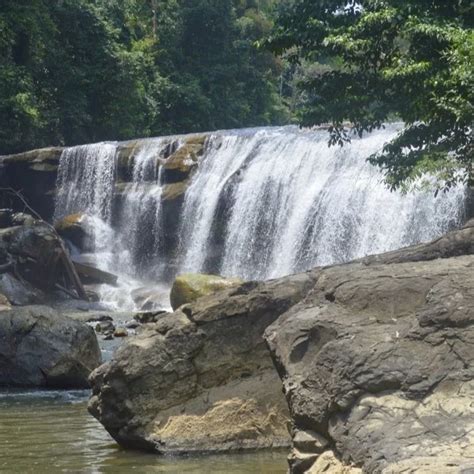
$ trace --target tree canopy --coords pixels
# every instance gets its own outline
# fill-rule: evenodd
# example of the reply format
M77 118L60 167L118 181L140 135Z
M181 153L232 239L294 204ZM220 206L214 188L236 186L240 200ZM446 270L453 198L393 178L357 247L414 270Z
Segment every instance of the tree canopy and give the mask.
M0 155L51 144L68 145L94 141L198 131L208 129L277 124L287 121L288 113L280 97L278 79L282 65L270 52L257 50L253 43L268 34L272 26L270 12L275 0L3 0L0 4Z
M266 43L274 52L285 55L294 63L308 62L320 64L301 79L300 86L305 93L299 116L305 125L331 123L331 144L341 144L350 139L349 129L360 135L382 126L388 120L398 119L405 123L405 129L378 154L370 158L372 162L382 167L386 174L388 183L394 188L415 182L427 172L437 177L436 187L446 189L460 182L474 185L473 107L474 83L474 8L471 0L356 0L291 0L282 4L273 32Z

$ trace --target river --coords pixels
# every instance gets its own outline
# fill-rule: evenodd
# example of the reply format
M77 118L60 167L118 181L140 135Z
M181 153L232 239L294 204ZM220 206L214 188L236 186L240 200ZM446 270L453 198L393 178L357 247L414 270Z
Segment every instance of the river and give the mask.
M121 449L95 419L88 414L86 407L89 394L87 391L11 391L1 390L0 395L0 472L11 473L25 473L29 472L42 473L66 472L79 473L165 473L216 473L237 474L252 473L285 474L287 469L286 458L287 450L255 453L193 457L162 457L155 455Z

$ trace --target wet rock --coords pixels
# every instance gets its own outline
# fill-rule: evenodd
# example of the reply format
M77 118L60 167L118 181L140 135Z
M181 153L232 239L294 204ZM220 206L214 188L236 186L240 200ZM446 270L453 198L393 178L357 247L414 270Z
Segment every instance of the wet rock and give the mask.
M192 302L203 296L211 294L223 289L237 286L242 284L242 280L234 278L226 278L214 275L196 274L184 274L176 277L171 290L170 299L172 308L175 310L181 306Z
M138 321L134 320L126 323L125 327L128 329L135 329L139 327L140 325L140 323Z
M115 353L112 360L99 368L92 375L93 394L88 409L105 427L121 445L164 453L212 452L287 446L289 442L287 406L281 391L281 386L262 338L263 330L283 312L302 298L313 283L311 275L303 274L268 283L249 283L203 297L173 313L160 315L156 323L144 325L138 335L129 338Z
M123 338L128 336L128 332L126 328L122 327L118 327L120 328L116 328L113 334L115 338Z
M110 334L114 334L116 328L115 327L112 320L101 320L100 322L96 324L95 329L96 332L102 334L106 335Z
M293 473L354 472L459 472L472 465L474 438L474 412L471 405L474 389L474 229L469 226L433 242L348 264L313 270L315 284L305 299L293 307L267 329L265 336L284 387L294 426L294 447L305 456L295 456L291 466ZM321 454L323 441L312 448L307 435L315 432L320 440L326 440L332 449ZM311 468L306 465L307 454L318 458Z
M195 135L187 138L184 144L183 144L173 153L166 159L162 161L162 178L164 183L169 184L181 182L189 178L190 175L197 166L199 156L204 152L205 135Z
M186 192L187 188L189 184L189 180L184 180L186 181L181 181L176 183L165 185L163 188L162 199L165 201L172 201L183 198Z
M19 280L9 273L0 274L0 290L8 299L13 305L28 305L46 302L46 295L40 290L34 287L29 283L23 280Z
M144 312L163 309L169 298L167 290L162 288L148 287L141 287L133 290L131 294L133 300L136 306L139 310Z
M28 306L20 308L12 308L7 311L0 312L0 386L22 386L60 388L88 388L88 374L101 363L100 350L93 330L87 325L71 319L46 306Z
M73 261L75 267L77 272L81 279L85 284L106 284L114 286L117 284L118 277L112 273L101 270L90 265Z
M134 319L140 324L155 323L162 317L171 313L164 311L141 311L143 312L139 312L134 315Z
M80 213L67 216L55 223L54 227L60 236L65 239L70 241L74 245L82 251L90 249L91 233L88 227L86 216Z
M113 320L112 313L107 311L88 311L84 312L67 312L67 316L75 320L86 323L97 322L112 322Z

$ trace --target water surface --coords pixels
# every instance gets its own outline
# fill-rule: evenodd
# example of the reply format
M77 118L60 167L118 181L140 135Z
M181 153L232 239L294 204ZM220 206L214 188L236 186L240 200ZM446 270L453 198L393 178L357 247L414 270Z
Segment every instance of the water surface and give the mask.
M0 472L13 473L25 473L29 472L42 473L67 472L80 473L192 473L197 474L212 473L243 474L247 473L282 474L286 473L286 451L195 457L191 458L177 457L161 457L151 454L122 450L118 446L97 421L86 410L88 391L61 392L57 391L0 391Z

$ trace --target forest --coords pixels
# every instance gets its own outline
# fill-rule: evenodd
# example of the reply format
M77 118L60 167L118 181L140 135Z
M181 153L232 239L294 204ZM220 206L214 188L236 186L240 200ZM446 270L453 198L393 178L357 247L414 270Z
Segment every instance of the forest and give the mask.
M54 144L70 145L101 140L151 136L226 128L287 123L291 116L280 95L281 61L269 52L255 47L255 43L269 33L273 25L272 12L276 0L60 0L2 0L0 8L0 149L3 154Z

